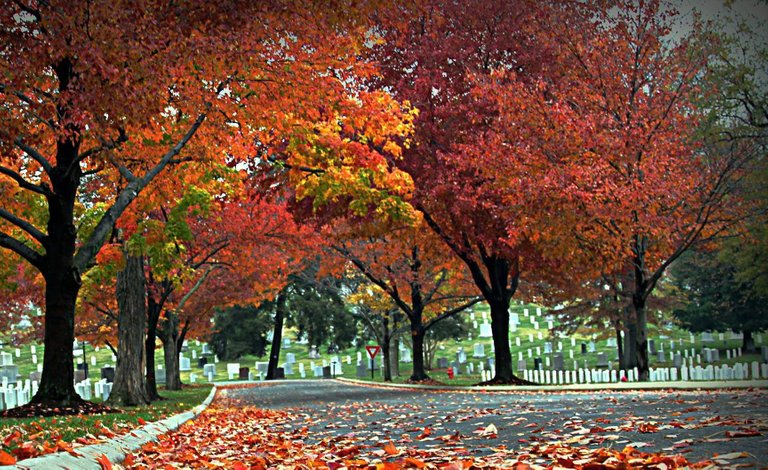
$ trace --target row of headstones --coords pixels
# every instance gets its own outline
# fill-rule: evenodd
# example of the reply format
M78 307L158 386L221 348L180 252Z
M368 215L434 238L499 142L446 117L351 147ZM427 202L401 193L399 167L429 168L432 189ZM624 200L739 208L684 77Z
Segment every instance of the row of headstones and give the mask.
M768 364L754 361L750 364L742 363L736 363L732 367L727 365L717 366L709 365L705 367L699 366L692 366L649 369L649 378L651 382L684 381L706 381L751 380L768 379ZM521 371L525 380L545 384L566 384L613 383L625 380L631 382L637 381L638 373L636 368L627 371L581 368L573 371L534 369Z
M5 376L0 383L0 410L8 409L23 405L28 403L37 391L38 387L38 383L28 379L23 382L20 381L10 382Z

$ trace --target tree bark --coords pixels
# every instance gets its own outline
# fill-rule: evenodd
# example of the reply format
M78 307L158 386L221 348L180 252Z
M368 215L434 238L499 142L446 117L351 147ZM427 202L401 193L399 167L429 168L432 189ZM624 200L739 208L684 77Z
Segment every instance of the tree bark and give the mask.
M157 337L157 330L161 307L150 294L148 297L147 322L147 331L145 343L146 377L146 385L147 395L150 400L154 401L162 399L157 390L155 371L155 348Z
M165 390L180 390L181 386L179 365L178 348L179 320L178 316L174 313L170 312L166 312L166 318L163 322L160 332L160 338L163 345L165 373L166 379Z
M274 326L273 337L270 352L266 380L275 380L277 377L277 371L282 341L282 335L284 322L286 315L286 296L282 293L277 296L276 302Z
M389 312L383 316L382 323L382 343L381 345L383 357L384 371L384 381L388 382L392 382L392 377L390 365L390 345L392 337L389 325ZM373 359L374 363L375 366L375 359Z
M623 339L621 333L623 328L620 320L615 320L614 324L616 339L617 349L620 367L625 369L623 366L625 362L624 356Z
M424 360L424 337L426 332L422 320L423 308L418 308L418 306L413 306L415 307L411 315L409 315L412 346L412 350L413 370L410 379L413 381L421 381L430 379L426 372Z
M645 301L641 296L635 296L633 301L636 319L636 336L634 349L636 354L638 373L638 378L641 382L650 380L649 369L648 345L647 336L647 315Z
M742 344L742 353L753 353L757 352L757 350L751 330L742 330L743 337Z
M107 404L114 406L134 406L148 404L150 401L147 395L144 371L144 339L146 319L146 304L145 299L146 291L143 267L143 257L126 255L126 266L117 276L116 294L119 312L118 317L118 349L114 383Z
M624 369L629 370L638 367L636 341L637 343L637 328L634 311L633 312L631 305L624 308L625 316L624 322L626 330L624 340L624 355L622 365Z
M399 345L400 335L396 335L393 339L393 341L397 347L394 347L390 352L390 359L389 363L390 367L390 372L392 377L400 377L399 367L400 357L400 352Z
M74 359L73 352L75 305L80 286L80 281L70 263L65 260L51 263L51 268L45 272L45 298L46 302L45 321L43 368L40 385L31 402L41 404L57 404L65 406L83 402L82 398L76 394L74 387Z
M81 286L81 273L75 262L77 231L74 221L74 207L81 176L80 166L75 163L78 155L80 142L76 137L67 138L63 137L56 143L56 165L50 172L52 192L46 195L48 209L47 236L42 242L45 252L38 266L45 281L45 319L43 369L38 391L32 399L32 403L46 403L68 405L84 401L76 393L74 388L73 349L76 300ZM60 90L66 90L72 75L72 67L68 59L64 59L54 68L60 83ZM69 116L69 111L63 104L56 108L61 117Z
M494 301L489 303L490 307L491 325L495 354L495 376L493 381L504 383L513 383L520 380L514 375L512 368L511 350L509 344L509 302Z

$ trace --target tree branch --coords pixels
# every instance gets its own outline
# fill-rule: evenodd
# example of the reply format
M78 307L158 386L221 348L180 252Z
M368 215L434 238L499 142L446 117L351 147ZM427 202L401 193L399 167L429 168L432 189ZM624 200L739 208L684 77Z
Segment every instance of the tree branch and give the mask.
M14 140L14 144L41 165L46 173L49 175L51 174L53 168L49 161L39 152L35 149L28 145L24 143L23 139L19 136Z
M33 184L25 179L18 173L4 166L0 166L0 174L4 174L12 179L17 182L20 187L44 196L48 196L52 193L47 186Z
M0 207L0 217L10 222L27 233L43 245L46 234L27 221L22 219Z
M0 232L0 247L6 248L16 253L27 261L42 272L43 255L30 248L15 238L8 235L6 233Z

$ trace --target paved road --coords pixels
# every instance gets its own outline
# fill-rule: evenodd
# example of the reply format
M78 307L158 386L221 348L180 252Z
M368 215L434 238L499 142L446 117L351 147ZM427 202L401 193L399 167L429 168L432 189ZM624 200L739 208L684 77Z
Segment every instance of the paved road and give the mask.
M623 448L630 444L645 452L683 453L691 462L710 459L715 455L730 454L730 464L752 464L760 468L768 468L768 390L709 391L542 393L520 392L441 392L351 385L329 380L325 381L288 381L249 388L224 390L219 399L231 398L243 404L266 408L288 409L297 419L282 426L287 431L308 426L310 439L333 439L342 436L360 438L374 446L388 442L422 448L456 446L457 451L481 456L496 451L502 446L512 450L523 449L534 444L559 441L575 446ZM496 436L481 433L495 425ZM425 437L424 428L429 428L430 437ZM734 457L733 452L745 452L742 456Z

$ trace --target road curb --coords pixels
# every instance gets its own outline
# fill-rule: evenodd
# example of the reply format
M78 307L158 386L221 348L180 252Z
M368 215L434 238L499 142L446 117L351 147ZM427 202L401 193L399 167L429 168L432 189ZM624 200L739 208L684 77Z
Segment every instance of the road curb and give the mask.
M104 467L97 460L103 454L114 464L118 464L122 462L127 454L136 450L149 441L155 440L161 435L176 429L182 424L198 416L213 400L218 389L215 384L206 399L200 404L188 411L174 415L159 421L147 424L128 433L98 444L94 444L76 448L75 450L80 456L76 457L66 452L61 452L24 460L12 466L0 466L0 470L21 469L29 469L42 470L47 469L100 470Z
M718 381L683 382L632 382L589 384L542 385L530 386L463 386L406 384L377 382L337 377L336 380L350 384L396 388L455 391L501 391L505 392L512 391L541 392L545 393L571 391L575 392L614 391L630 391L685 390L718 390L737 389L768 388L768 380L751 380L722 382Z

